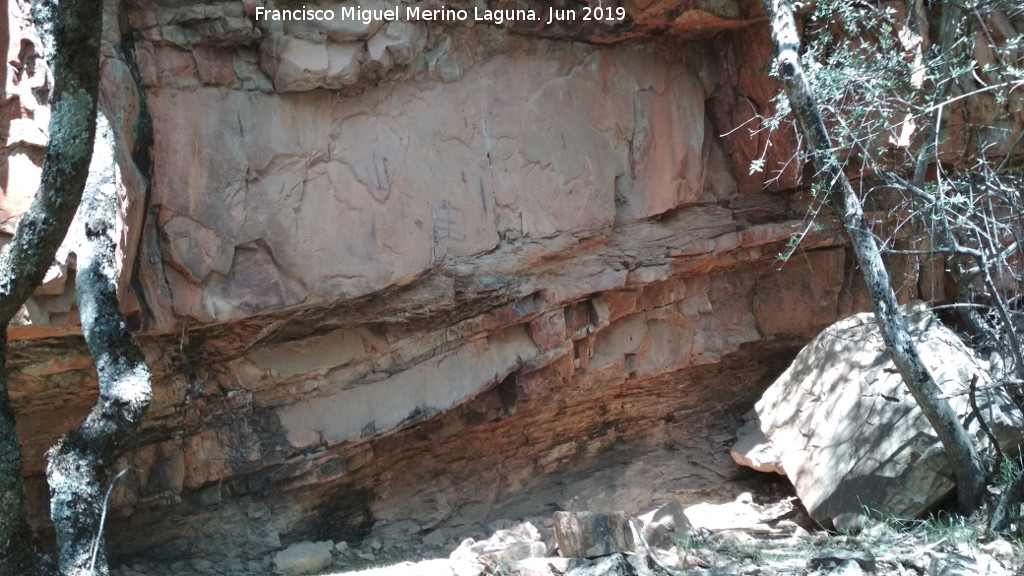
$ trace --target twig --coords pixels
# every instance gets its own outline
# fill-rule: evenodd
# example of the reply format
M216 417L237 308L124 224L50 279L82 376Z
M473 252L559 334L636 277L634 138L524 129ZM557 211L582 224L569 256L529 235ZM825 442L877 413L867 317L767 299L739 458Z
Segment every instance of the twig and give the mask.
M989 86L968 92L933 105L923 111L926 113L938 110L945 106L960 100L971 97L980 93L1003 87L1012 86L1011 91L1016 88L1024 85L1024 81L1016 81L1012 82L1006 82Z
M90 575L93 573L96 560L102 539L102 534L108 507L109 499L118 480L133 467L129 465L117 474L111 481L104 499L102 511L99 526L96 537L93 539L91 547L91 556L89 568Z

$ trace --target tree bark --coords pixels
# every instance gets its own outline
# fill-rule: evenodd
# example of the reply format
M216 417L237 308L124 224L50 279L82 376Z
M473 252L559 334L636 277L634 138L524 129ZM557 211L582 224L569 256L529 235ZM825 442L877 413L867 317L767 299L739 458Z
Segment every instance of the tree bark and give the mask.
M95 0L42 0L33 6L37 22L43 22L39 33L53 46L48 55L54 82L50 103L49 141L44 157L41 185L29 209L20 222L14 237L0 258L0 369L5 371L8 324L44 276L65 236L79 203L86 180L93 142L99 80L99 55L102 20L102 2ZM21 449L16 435L13 411L5 372L0 377L0 575L25 575L53 573L40 559L26 518Z
M815 98L804 76L799 58L800 41L790 0L763 0L768 13L776 56L777 69L798 126L807 143L807 148L821 181L828 191L830 205L841 221L851 241L881 333L897 369L945 448L956 478L958 506L962 513L973 513L983 502L986 478L983 467L972 441L949 404L940 398L941 392L923 363L909 334L880 256L879 248L859 201L835 156Z
M93 170L79 213L85 227L85 245L77 251L78 269L76 287L83 334L97 367L100 395L92 410L81 425L50 450L47 474L50 487L51 514L57 537L60 573L66 576L103 576L109 573L102 534L102 519L111 482L117 472L113 467L140 425L151 399L151 376L142 351L133 338L119 309L117 293L116 236L116 184L112 135L102 118L96 146L107 146L110 154L94 154Z

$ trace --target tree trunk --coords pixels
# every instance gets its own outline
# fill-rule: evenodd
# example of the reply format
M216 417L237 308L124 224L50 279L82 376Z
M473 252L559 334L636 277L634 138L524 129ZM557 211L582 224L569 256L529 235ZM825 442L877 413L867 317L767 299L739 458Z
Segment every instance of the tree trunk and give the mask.
M806 139L808 150L821 181L828 191L831 207L841 221L851 241L881 333L897 369L945 448L955 475L957 484L958 505L962 513L971 513L981 505L985 491L985 473L972 441L949 404L940 398L941 392L919 356L901 314L870 225L865 218L860 202L836 159L814 95L805 79L799 59L800 40L789 0L763 0L769 19L776 52L777 72L782 81L799 129Z
M54 573L52 567L38 552L27 522L20 446L15 431L15 422L6 376L7 326L49 268L76 212L87 177L93 142L99 78L99 55L102 20L102 2L95 0L37 0L33 6L40 33L48 47L47 54L54 81L50 104L49 142L45 151L41 183L32 204L20 222L14 237L0 258L0 373L0 452L0 576L19 576Z
M110 154L94 154L90 182L79 212L85 227L85 244L78 252L76 287L83 334L97 367L101 394L85 421L50 450L47 471L51 500L51 516L56 530L60 571L64 576L103 576L109 573L102 536L102 520L115 471L114 465L137 430L151 400L151 376L142 351L134 340L119 309L117 294L116 237L116 184L112 135L102 117L96 146L109 146Z

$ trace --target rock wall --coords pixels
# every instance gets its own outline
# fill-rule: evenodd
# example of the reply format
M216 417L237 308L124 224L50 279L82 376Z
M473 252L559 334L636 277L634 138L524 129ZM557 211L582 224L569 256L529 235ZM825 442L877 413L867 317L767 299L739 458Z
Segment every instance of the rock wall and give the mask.
M274 2L108 1L103 109L116 128L115 151L123 186L123 301L155 373L155 398L138 445L124 462L136 468L114 490L109 529L112 556L261 558L283 544L311 537L356 541L372 532L441 543L459 527L486 520L544 479L596 467L629 450L668 450L674 455L670 491L684 495L712 491L736 473L726 450L739 417L801 346L826 325L866 305L834 222L807 234L799 254L783 267L775 260L793 232L803 229L807 203L786 137L772 143L740 126L768 108L777 86L760 72L771 50L758 2L621 1L628 18L612 23L295 23L257 22L254 10ZM44 451L82 417L95 395L94 369L75 328L73 239L13 330L9 368L37 524L45 532ZM45 76L31 50L40 44L23 16L26 1L8 4L8 75L4 100L7 139L3 234L9 234L35 185L45 139ZM907 259L896 282L905 301L936 273ZM767 172L750 174L749 162L765 155Z

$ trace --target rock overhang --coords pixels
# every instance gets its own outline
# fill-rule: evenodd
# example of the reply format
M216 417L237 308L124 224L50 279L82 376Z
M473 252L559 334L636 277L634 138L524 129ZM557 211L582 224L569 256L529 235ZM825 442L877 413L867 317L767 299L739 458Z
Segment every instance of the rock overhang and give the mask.
M859 304L842 243L831 222L805 240L808 265L775 270L774 258L804 215L799 197L763 192L764 176L749 174L748 163L765 151L782 167L791 148L729 131L766 107L775 85L757 72L769 53L766 37L756 40L757 3L711 3L691 10L676 3L627 3L632 27L538 33L517 26L409 25L333 31L259 25L248 12L255 2L125 2L123 16L108 45L105 109L121 121L118 135L128 214L124 246L135 269L126 285L125 311L139 328L158 381L138 454L139 475L115 492L114 547L127 555L153 544L170 556L185 550L254 546L253 554L333 523L310 511L340 493L332 508L358 516L354 533L399 514L400 503L447 499L450 513L489 507L470 493L474 473L502 499L539 478L644 436L664 445L743 405L793 344ZM87 408L93 384L86 353L74 337L15 343L11 364L30 474L41 471L42 454L59 431L46 404L57 399L64 429ZM67 290L41 301L37 325L61 334L74 331L73 299ZM168 514L182 520L178 527L136 543L118 537ZM139 123L152 125L152 162L130 162ZM216 536L243 518L266 518L262 505L279 517L259 531ZM394 477L391 467L408 471L407 482L439 483L433 496ZM425 530L445 521L440 511L416 511ZM705 487L729 474L719 461L696 486ZM729 392L720 399L691 378L695 373ZM52 368L39 359L51 351L69 360ZM789 189L799 176L790 170L773 186Z

